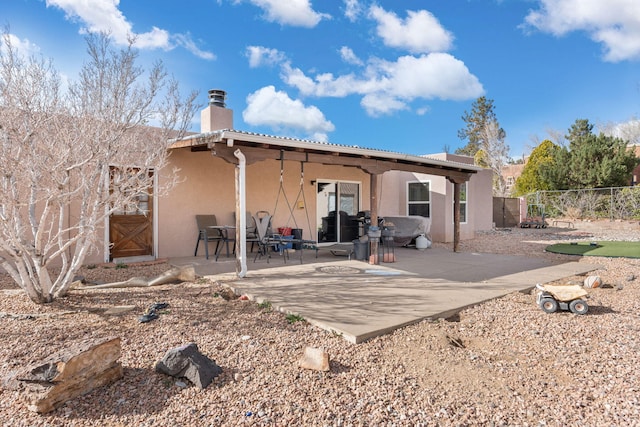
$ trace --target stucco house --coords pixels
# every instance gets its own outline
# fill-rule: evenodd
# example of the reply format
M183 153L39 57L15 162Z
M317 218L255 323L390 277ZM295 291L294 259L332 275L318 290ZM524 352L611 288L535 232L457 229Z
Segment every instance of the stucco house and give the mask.
M431 220L430 234L434 242L454 242L454 185L443 176L394 170L386 172L381 176L382 186L379 214L383 217L423 214L428 216ZM460 217L460 239L473 239L477 230L489 230L493 228L492 209L492 172L487 169L481 169L461 186ZM442 153L426 156L427 158L448 161L473 166L473 157ZM418 197L412 197L413 188L426 186L425 190L428 194L428 200L422 200ZM428 208L425 212L424 204L428 204Z
M238 131L233 128L233 111L225 107L225 92L213 89L209 94L209 104L201 113L201 132L170 142L169 169L178 168L179 183L166 194L155 197L153 188L140 197L140 210L113 215L105 226L103 250L97 256L102 261L124 261L193 255L198 235L195 219L196 214L215 214L219 224L236 225L235 212L269 211L273 218L273 228L288 227L302 229L304 239L317 240L320 245L352 240L357 233L351 228L345 228L339 212L345 212L351 217L366 211L373 220L386 215L398 216L419 214L431 217L431 235L434 241L451 242L474 237L476 230L491 229L491 172L473 165L472 159L446 154L420 156ZM461 214L458 222L454 216L454 202L456 191L460 198ZM163 170L154 172L159 185L168 179Z

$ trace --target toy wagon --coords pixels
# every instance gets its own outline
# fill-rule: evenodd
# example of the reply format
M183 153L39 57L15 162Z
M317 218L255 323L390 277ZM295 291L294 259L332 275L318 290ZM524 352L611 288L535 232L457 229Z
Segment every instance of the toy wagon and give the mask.
M536 300L541 309L547 313L551 313L555 312L559 309L568 310L575 314L586 314L588 310L588 303L582 298L589 294L580 285L545 285L537 284L536 287L539 291Z

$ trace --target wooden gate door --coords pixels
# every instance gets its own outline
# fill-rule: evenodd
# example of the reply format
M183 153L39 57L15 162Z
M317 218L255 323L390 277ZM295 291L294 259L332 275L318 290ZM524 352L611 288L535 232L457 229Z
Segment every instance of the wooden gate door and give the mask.
M517 226L519 219L519 210L520 206L518 198L493 197L493 221L497 228L508 228Z
M111 244L109 261L118 258L148 256L153 256L153 195L151 187L147 192L142 194L137 197L137 208L131 208L129 211L111 215L109 219L109 239Z

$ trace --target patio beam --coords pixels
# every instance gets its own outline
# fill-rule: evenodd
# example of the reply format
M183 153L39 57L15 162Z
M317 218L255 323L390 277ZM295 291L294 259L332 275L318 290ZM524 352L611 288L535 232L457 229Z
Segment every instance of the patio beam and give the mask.
M321 153L298 149L294 151L285 150L281 151L281 147L271 147L267 148L261 147L243 146L242 151L246 158L247 166L265 160L279 160L282 151L284 155L284 160L296 161L358 168L370 174L378 175L388 171L394 170L443 176L456 181L467 182L475 171L471 171L456 167L448 167L437 165L428 165L411 162L403 162L396 159L384 159L366 158L362 156L345 155L341 153L333 152ZM229 147L223 143L211 144L216 157L221 158L232 164L237 164L237 159L233 153L235 149L240 146L240 142L235 141L234 147Z

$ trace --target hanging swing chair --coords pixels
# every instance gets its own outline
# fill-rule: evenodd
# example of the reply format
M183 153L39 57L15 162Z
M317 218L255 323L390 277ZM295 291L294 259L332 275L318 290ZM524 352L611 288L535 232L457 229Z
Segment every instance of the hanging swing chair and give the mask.
M261 255L267 255L267 263L269 259L269 249L272 248L282 253L285 263L288 256L288 249L295 249L300 250L300 261L302 264L302 253L304 249L315 249L317 258L317 242L314 240L303 239L303 230L299 228L297 221L294 214L294 209L300 201L304 207L306 216L308 229L312 231L304 190L304 161L300 161L300 166L301 170L300 177L299 190L293 203L290 202L284 187L284 150L280 150L280 168L279 187L274 206L273 214L269 215L269 223L262 237L262 251L259 251ZM287 220L283 226L278 228L278 233L274 235L271 223L277 212L279 202L281 197L284 199L289 213ZM265 221L258 217L257 221ZM292 221L294 227L290 227ZM263 229L265 224L261 224Z

